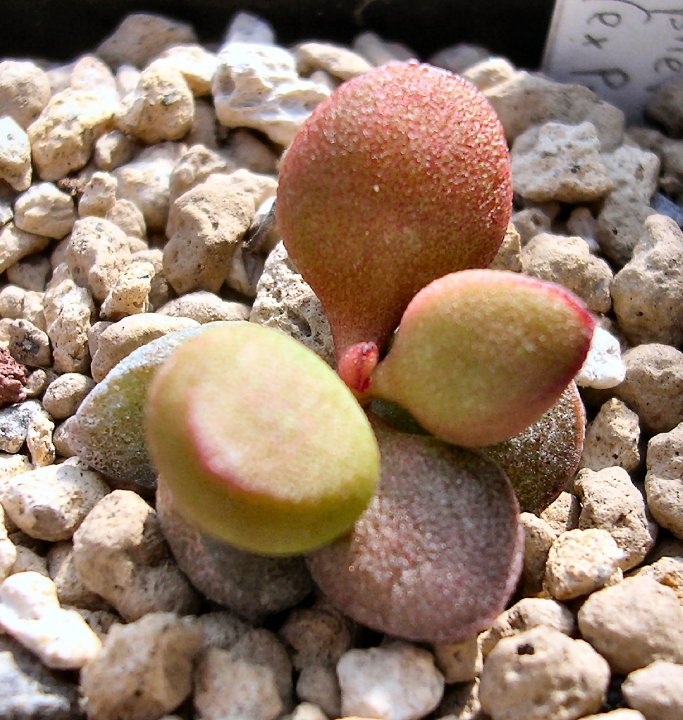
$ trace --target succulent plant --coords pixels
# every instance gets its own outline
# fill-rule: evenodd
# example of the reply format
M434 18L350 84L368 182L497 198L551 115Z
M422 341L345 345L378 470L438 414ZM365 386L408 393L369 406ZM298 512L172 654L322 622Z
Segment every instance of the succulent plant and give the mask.
M316 108L290 146L281 165L276 207L277 223L289 255L321 301L331 324L340 376L353 388L362 390L375 362L413 296L430 281L456 270L488 266L500 246L510 218L512 195L509 158L503 129L484 95L465 79L428 65L413 62L388 64L346 82Z
M190 572L209 596L240 606L240 572L255 586L291 566L304 587L307 576L297 555L305 554L313 579L335 605L355 619L378 630L420 641L457 641L484 628L501 611L514 590L521 566L522 545L518 506L538 512L558 494L577 466L586 420L572 379L588 352L594 322L582 302L562 287L513 273L485 269L495 255L508 225L511 202L509 163L503 131L486 99L469 83L449 73L412 62L389 64L341 85L309 118L282 161L276 220L292 260L320 298L329 317L335 342L338 375L312 352L282 333L246 322L225 323L190 336L134 386L136 414L145 393L146 447L159 478L158 502L171 544L179 555L197 554L213 565L207 572ZM215 573L234 560L240 567L231 569L224 589Z

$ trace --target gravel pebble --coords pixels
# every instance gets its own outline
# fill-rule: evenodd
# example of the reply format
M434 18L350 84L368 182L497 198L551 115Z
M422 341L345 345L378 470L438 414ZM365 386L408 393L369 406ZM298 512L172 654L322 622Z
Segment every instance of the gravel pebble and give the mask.
M311 664L303 667L299 673L296 685L296 695L300 700L315 704L322 712L331 717L339 717L341 713L341 692L335 666Z
M68 194L59 190L57 186L49 182L35 184L17 198L15 205L15 225L23 231L55 239L61 239L71 231L76 219L76 212L73 200Z
M596 471L611 467L620 467L628 471L636 470L640 463L640 428L637 414L631 410L620 400L613 398L603 404L594 419L587 427L580 467Z
M574 720L592 712L599 710L605 697L610 676L608 663L583 640L574 640L553 628L536 627L513 637L502 639L486 658L481 678L480 697L482 708L495 720Z
M40 114L49 101L51 94L50 82L46 73L34 62L23 60L3 60L0 64L0 116L10 116L25 130Z
M683 664L677 664L662 660L658 660L647 666L630 673L622 685L622 692L629 706L641 712L647 720L679 720L683 715Z
M464 642L456 643L447 643L434 645L432 649L437 667L442 673L447 684L458 682L468 682L473 680L481 674L482 660L482 654L476 634Z
M43 406L54 419L61 420L73 416L84 399L96 384L89 376L79 373L66 373L59 376L49 384L43 397Z
M337 671L340 683L343 715L371 716L380 717L386 720L418 720L434 710L442 698L444 687L444 677L435 666L433 656L425 650L406 643L397 643L386 647L350 650L342 656L337 665Z
M683 663L683 607L679 604L674 591L649 577L633 577L593 593L582 606L578 613L578 623L581 634L601 655L607 659L615 672L625 674L645 666L658 659Z
M193 619L178 617L172 613L154 612L126 625L117 625L111 628L105 640L100 654L82 669L81 685L88 717L92 720L149 720L175 710L190 693L192 686L192 662L201 644L201 631Z
M648 507L654 517L661 526L669 530L683 540L683 422L669 432L657 435L650 440L647 451L647 472L645 478L645 489Z
M198 606L198 598L171 558L154 510L135 493L125 490L115 490L101 500L90 512L73 537L75 567L84 585L111 603L126 621L136 620L148 613L169 611L184 614L194 612Z
M585 387L603 389L615 387L622 383L626 375L626 367L622 359L618 340L600 326L596 326L593 335L586 360L574 379L578 386Z
M28 649L37 655L46 666L56 669L78 669L99 654L101 647L100 641L77 612L60 608L54 583L43 575L33 572L20 572L10 576L0 586L0 626Z

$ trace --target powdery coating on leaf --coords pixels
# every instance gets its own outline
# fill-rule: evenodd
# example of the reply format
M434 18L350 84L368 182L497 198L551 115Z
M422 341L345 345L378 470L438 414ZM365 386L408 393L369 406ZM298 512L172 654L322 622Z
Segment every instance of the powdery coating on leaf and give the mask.
M513 437L538 419L559 397L580 367L589 347L595 323L583 303L569 291L555 284L504 271L466 270L442 277L421 290L406 309L393 346L372 377L368 395L398 402L410 411L421 425L435 436L459 445L473 447L493 444Z
M243 617L255 619L267 614L281 611L299 603L313 587L303 559L299 557L287 558L265 557L242 551L216 539L201 533L184 519L173 506L172 497L162 479L157 485L156 507L162 531L180 568L196 588L208 598L238 613Z
M414 641L458 642L487 627L503 609L516 584L522 562L522 537L518 523L518 506L506 477L495 464L467 451L447 445L435 439L399 433L378 422L373 422L381 448L382 472L378 493L355 525L351 534L307 557L314 582L340 610L357 621L386 633Z
M576 385L572 382L564 391L556 403L538 420L517 436L496 445L482 448L483 454L498 463L506 473L514 489L522 511L539 513L557 498L576 471L580 462L585 432L585 411Z
M434 278L457 269L486 266L493 258L505 234L510 215L512 197L508 151L501 126L484 96L469 82L446 71L414 63L391 63L346 82L315 110L286 153L281 169L276 211L278 226L292 260L323 304L333 329L338 358L349 344L374 341L381 350L413 295Z
M205 329L207 326L184 329L161 337L135 350L109 372L105 378L88 395L77 411L70 435L71 446L78 456L91 467L103 473L115 488L134 489L145 496L153 493L156 483L156 474L145 445L143 425L144 404L153 373L166 357L184 340Z

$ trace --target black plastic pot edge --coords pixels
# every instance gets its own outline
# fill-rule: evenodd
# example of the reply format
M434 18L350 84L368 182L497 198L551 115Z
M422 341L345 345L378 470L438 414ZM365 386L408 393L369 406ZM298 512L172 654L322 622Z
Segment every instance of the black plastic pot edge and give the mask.
M406 43L423 59L439 49L461 41L483 45L494 53L504 55L520 66L533 68L539 66L553 5L552 0L500 0L493 2L474 0L284 0L0 0L0 18L4 30L0 48L0 57L29 57L66 60L93 49L130 12L142 11L158 13L190 22L205 42L220 40L232 16L240 9L253 12L270 21L275 27L279 42L288 44L305 39L319 39L346 43L362 30L373 30L385 38Z

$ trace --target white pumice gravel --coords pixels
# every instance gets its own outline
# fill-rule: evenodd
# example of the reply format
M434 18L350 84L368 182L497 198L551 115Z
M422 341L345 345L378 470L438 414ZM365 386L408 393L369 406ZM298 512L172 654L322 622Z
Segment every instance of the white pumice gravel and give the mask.
M483 90L497 111L511 146L515 203L512 223L493 266L559 282L583 297L598 323L586 362L576 377L587 409L588 422L580 470L560 496L539 514L521 513L526 542L522 579L514 602L483 632L462 642L422 646L368 633L320 598L311 599L311 582L302 560L250 566L240 554L221 552L206 539L168 545L151 497L113 488L74 455L69 433L81 402L131 351L177 329L223 320L256 322L288 333L334 365L332 337L321 303L290 262L272 218L280 157L307 116L339 83L384 62L418 57L413 49L364 30L347 46L308 36L284 47L270 23L253 14L237 13L216 45L202 45L191 24L149 13L132 13L106 38L94 38L93 53L59 63L23 58L0 61L0 344L30 372L24 401L0 407L0 626L0 715L25 720L322 720L485 720L680 720L683 658L683 532L681 466L683 415L683 236L674 219L683 201L683 83L675 81L656 92L646 117L657 125L625 129L624 114L581 85L563 85L468 43L434 50L432 63L462 73ZM274 581L260 598L254 589L266 566ZM77 670L57 677L47 667Z

